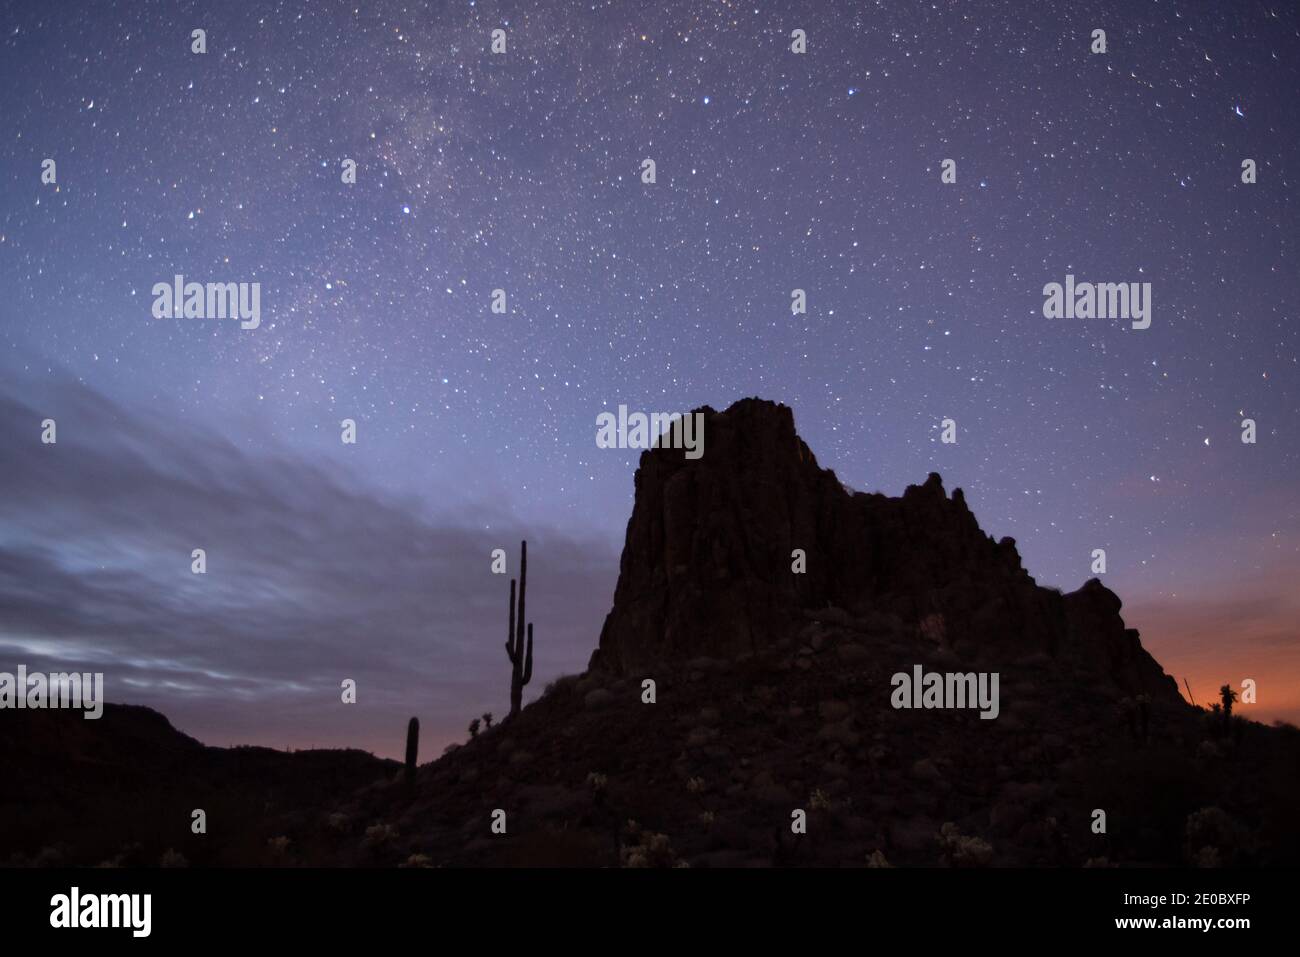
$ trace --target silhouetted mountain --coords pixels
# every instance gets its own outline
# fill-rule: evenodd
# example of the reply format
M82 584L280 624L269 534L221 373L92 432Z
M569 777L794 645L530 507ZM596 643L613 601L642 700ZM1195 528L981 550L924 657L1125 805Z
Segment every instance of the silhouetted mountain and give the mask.
M1228 724L1188 704L1120 617L1120 599L1094 579L1070 595L1039 587L1023 568L1013 540L994 541L980 530L959 489L947 496L937 474L897 498L847 491L797 437L789 408L750 398L720 413L705 408L705 454L695 461L668 447L643 452L614 601L586 674L557 680L523 712L403 779L396 764L356 753L205 749L143 709L110 708L101 721L24 712L21 743L0 732L0 758L23 785L4 799L26 819L0 835L0 852L90 864L135 841L125 862L152 861L169 846L196 863L383 865L947 865L1289 864L1300 849L1293 809L1299 794L1300 734L1240 720ZM998 679L995 707L897 707L895 676L921 673ZM206 806L240 825L188 836L189 808ZM122 817L93 806L107 794ZM807 816L806 834L791 831L800 811ZM0 731L13 731L12 714L0 715ZM393 715L395 735L410 716Z
M948 498L936 473L898 498L848 491L797 436L789 407L747 398L721 413L705 408L706 455L693 462L673 449L659 448L642 455L614 602L590 665L622 674L635 673L668 661L704 654L728 658L769 648L797 628L805 612L831 607L867 621L917 623L931 615L956 650L977 647L1013 654L1045 653L1083 678L1104 674L1126 691L1178 702L1177 685L1141 647L1136 631L1123 627L1120 599L1094 579L1070 596L1038 586L1022 567L1013 538L996 542L981 531L959 488ZM806 555L806 573L792 574L792 554L798 548Z
M28 864L68 865L157 866L164 862L226 866L275 860L267 841L280 834L284 819L316 805L326 795L353 792L358 784L390 775L398 765L357 750L318 750L287 752L258 747L215 748L206 746L176 730L164 716L146 707L106 704L101 718L87 721L78 710L0 710L0 866ZM205 811L208 833L193 834L193 810Z

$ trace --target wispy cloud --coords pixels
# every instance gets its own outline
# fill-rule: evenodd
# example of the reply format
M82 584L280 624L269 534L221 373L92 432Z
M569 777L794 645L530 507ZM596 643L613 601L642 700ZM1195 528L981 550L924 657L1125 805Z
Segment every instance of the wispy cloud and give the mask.
M430 748L460 735L472 715L505 707L508 678L504 648L508 577L490 574L490 551L505 547L513 575L521 537L530 542L529 610L537 626L536 694L550 676L584 667L612 595L618 557L602 541L579 539L556 529L526 527L501 506L439 516L415 501L399 501L369 488L353 471L279 452L248 453L217 435L155 410L128 409L69 379L43 384L39 400L0 390L0 446L6 450L5 492L0 509L0 662L57 670L79 666L105 672L108 699L156 706L183 729L213 744L352 745L397 754L407 716L420 715ZM58 444L40 443L40 421L48 416L58 420ZM345 677L358 681L358 704L342 705L338 688ZM207 575L191 574L193 548L206 549Z

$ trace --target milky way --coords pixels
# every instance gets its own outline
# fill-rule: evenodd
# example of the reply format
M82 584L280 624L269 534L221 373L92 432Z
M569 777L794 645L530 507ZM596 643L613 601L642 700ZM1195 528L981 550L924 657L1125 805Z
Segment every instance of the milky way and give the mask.
M505 585L487 572L490 548L536 542L539 681L583 667L608 606L638 453L596 448L595 417L612 408L676 411L758 395L791 405L802 438L850 487L896 494L934 470L962 489L987 532L1015 536L1031 575L1070 590L1089 578L1093 549L1107 550L1106 581L1165 668L1203 688L1258 673L1300 676L1297 642L1297 248L1295 170L1300 134L1300 15L1291 4L826 3L132 3L8 3L0 13L0 429L6 462L0 532L0 654L38 664L64 656L105 664L110 699L150 702L211 742L352 743L395 754L407 713L433 714L434 741L450 740L474 713L502 707ZM199 281L261 283L261 324L152 316L153 286L181 274ZM1066 279L1151 283L1152 323L1043 317L1044 285ZM362 718L331 705L340 677L364 670ZM190 548L204 546L213 568L201 583L190 576ZM39 443L43 418L58 420L58 445ZM357 422L357 444L340 443L342 419ZM807 313L791 314L793 289L806 291ZM1257 422L1257 443L1241 442L1244 418ZM1242 160L1255 160L1258 182L1242 183ZM956 423L956 444L941 442L942 420ZM792 51L792 30L806 31L807 53ZM42 182L44 159L57 161L57 182Z

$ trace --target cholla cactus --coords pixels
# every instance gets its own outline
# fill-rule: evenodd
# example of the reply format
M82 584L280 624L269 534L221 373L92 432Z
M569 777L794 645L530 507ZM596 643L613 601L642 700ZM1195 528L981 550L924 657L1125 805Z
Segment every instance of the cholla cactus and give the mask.
M397 833L394 826L382 822L369 826L366 830L362 846L369 847L379 847L389 844L397 838Z
M694 794L702 793L706 788L704 780L699 777L691 777L686 783L686 788L689 793Z
M1234 703L1238 700L1238 693L1228 684L1224 684L1220 690L1220 699L1222 703L1223 721L1224 727L1227 728L1232 724L1232 711Z
M821 789L819 788L814 790L810 796L809 803L812 809L817 810L829 810L831 806L829 796Z
M682 866L667 836L661 833L641 832L640 841L636 846L620 848L621 865L628 868L668 868Z
M169 848L161 857L159 866L163 868L184 868L188 867L188 862L182 854L171 848Z
M274 857L281 858L287 853L290 843L290 839L286 836L282 835L268 839L267 844L269 849Z
M590 772L586 779L586 783L593 791L600 792L605 790L607 785L607 776L597 772Z
M477 738L480 728L480 719L476 718L469 723L468 729L471 739Z
M1225 717L1230 717L1233 706L1238 699L1238 694L1229 684L1224 684L1220 690L1220 697L1225 715Z
M868 856L866 864L867 868L892 868L893 866L879 849L876 849Z
M942 827L936 838L948 866L963 867L985 867L992 861L993 850L989 843L978 837L961 835L956 824L948 821Z
M1237 821L1216 805L1202 808L1190 814L1186 820L1184 852L1187 861L1197 867L1217 867L1223 865L1225 856L1231 856L1242 851L1249 839L1246 829Z

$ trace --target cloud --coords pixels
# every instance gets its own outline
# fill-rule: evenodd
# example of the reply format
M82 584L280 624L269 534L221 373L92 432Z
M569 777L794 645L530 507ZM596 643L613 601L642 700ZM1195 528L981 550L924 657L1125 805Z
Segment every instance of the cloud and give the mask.
M128 409L69 379L57 379L21 396L0 390L0 447L6 449L5 491L0 510L0 671L22 663L34 670L103 670L107 699L157 706L179 727L212 744L350 745L398 755L409 715L421 717L426 754L462 733L471 716L507 706L508 668L504 650L509 576L490 574L491 549L506 548L513 576L521 537L530 540L529 613L536 625L537 669L529 692L537 694L551 676L584 668L611 598L619 561L607 544L552 528L525 528L505 508L483 505L448 515L374 491L356 469L333 461L304 459L285 450L253 453L160 409ZM345 677L358 681L358 704L342 705L338 688ZM49 416L58 422L58 444L40 443L40 422ZM207 575L191 574L191 550L206 549Z

